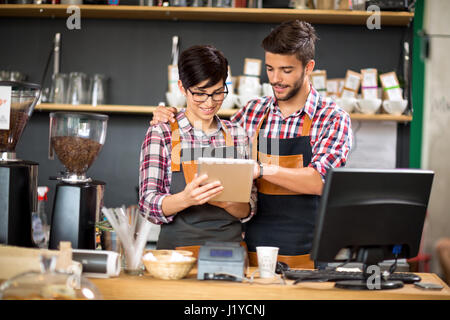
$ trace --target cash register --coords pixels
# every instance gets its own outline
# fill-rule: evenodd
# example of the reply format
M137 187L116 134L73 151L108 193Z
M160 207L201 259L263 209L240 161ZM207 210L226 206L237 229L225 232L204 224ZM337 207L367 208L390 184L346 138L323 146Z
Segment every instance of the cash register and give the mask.
M247 262L245 249L241 246L239 242L207 242L202 246L200 248L198 258L198 267L197 280L225 280L241 282L244 277L244 272Z

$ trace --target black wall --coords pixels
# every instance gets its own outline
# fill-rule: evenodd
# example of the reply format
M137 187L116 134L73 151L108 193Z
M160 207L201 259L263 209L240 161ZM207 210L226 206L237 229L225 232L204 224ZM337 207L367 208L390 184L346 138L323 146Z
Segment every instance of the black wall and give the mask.
M221 49L228 58L233 75L241 75L243 68L243 62L246 57L264 59L264 53L260 45L262 40L276 24L262 23L206 22L81 19L81 30L67 30L65 19L44 19L0 18L0 38L2 42L0 53L0 70L17 70L27 74L31 82L40 82L55 33L60 32L62 36L61 72L81 71L88 74L102 73L110 77L108 104L135 105L154 105L163 100L167 89L167 66L170 62L172 35L180 36L180 51L194 44L212 44ZM326 69L329 78L344 77L347 69L358 71L362 68L375 67L381 72L396 71L401 74L402 40L411 36L411 29L404 27L383 27L379 30L370 30L363 26L327 25L315 25L319 38L316 51L316 69ZM109 207L134 204L138 201L135 188L138 184L139 150L152 115L131 115L115 114L110 115L106 142L97 160L88 172L89 176L106 182L105 205ZM17 148L18 157L39 162L39 185L47 185L52 189L48 200L52 200L55 182L47 180L49 176L57 174L61 169L59 160L47 160L48 144L48 112L35 112ZM50 78L46 77L45 87L50 85ZM267 83L267 76L263 74L261 81Z

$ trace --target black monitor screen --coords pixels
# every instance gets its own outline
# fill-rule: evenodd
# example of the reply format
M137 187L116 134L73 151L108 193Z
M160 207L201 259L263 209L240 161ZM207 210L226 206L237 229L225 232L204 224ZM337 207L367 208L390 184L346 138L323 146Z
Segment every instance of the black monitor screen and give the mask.
M393 252L400 248L399 253L395 258L410 258L417 256L419 250L421 238L434 175L433 171L414 169L360 169L338 168L328 171L317 216L315 234L311 254L312 259L319 261L339 261L338 253L347 248L353 250L351 261L365 262L356 256L358 251L365 248L382 248L383 256L379 260L394 258Z

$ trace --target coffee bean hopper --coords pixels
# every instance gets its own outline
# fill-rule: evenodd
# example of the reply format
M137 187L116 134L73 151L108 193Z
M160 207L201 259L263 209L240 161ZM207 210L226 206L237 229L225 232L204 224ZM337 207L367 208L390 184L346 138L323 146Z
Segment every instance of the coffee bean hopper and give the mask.
M18 142L39 98L41 90L39 85L31 83L8 81L0 81L0 244L4 244L28 247L33 247L31 215L37 210L37 181L38 163L17 159L15 150Z
M52 215L52 223L50 233L49 249L57 249L60 241L70 241L73 249L95 249L96 244L95 235L95 225L99 220L101 207L103 206L104 182L87 178L86 173L97 157L105 141L108 115L89 113L74 113L56 112L50 114L49 151L49 159L53 159L55 153L66 169L56 179L60 181L56 187Z

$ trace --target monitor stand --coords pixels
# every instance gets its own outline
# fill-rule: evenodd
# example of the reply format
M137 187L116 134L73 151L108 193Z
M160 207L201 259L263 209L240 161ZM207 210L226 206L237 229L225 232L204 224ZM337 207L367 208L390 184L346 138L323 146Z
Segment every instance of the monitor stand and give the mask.
M400 281L387 281L381 278L378 280L368 282L367 280L354 280L338 281L334 284L336 288L356 290L379 290L396 289L401 288L405 285Z
M357 261L363 263L363 270L364 280L350 280L336 281L335 286L337 288L355 290L379 290L396 289L401 288L405 285L400 281L385 280L382 275L378 263L384 260L383 250L380 248L359 248L357 257ZM373 270L368 270L370 266L375 266L378 268L378 272L369 273L368 271L372 271Z

